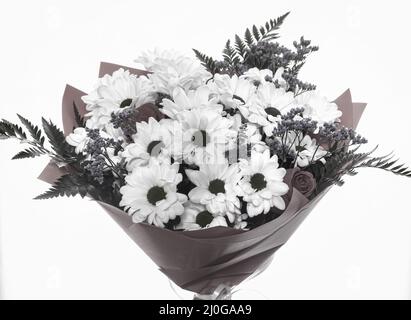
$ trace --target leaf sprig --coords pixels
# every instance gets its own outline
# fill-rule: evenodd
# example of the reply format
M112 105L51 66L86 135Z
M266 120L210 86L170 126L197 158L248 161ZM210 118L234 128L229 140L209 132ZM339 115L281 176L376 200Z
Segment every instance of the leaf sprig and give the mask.
M0 139L16 139L24 144L28 144L30 147L16 154L12 159L17 159L32 158L44 155L48 155L53 161L60 163L68 163L75 162L77 156L74 152L74 148L67 143L64 134L53 122L42 119L42 129L32 123L24 117L18 114L18 118L23 125L27 132L22 127L7 120L0 121ZM46 136L51 148L51 150L46 147L45 144Z
M89 191L90 187L85 179L78 175L70 174L66 174L59 178L51 188L47 191L40 195L34 198L37 200L41 200L50 199L62 196L73 197L79 194L83 199Z
M196 56L207 70L214 75L216 73L221 73L237 71L239 63L246 59L248 50L254 45L260 41L264 41L268 42L276 39L280 36L277 32L290 12L288 12L283 15L275 19L271 19L258 28L255 24L251 28L247 28L244 34L243 40L239 35L235 35L234 48L231 44L230 40L227 41L223 51L223 58L224 64L203 53L196 49L193 50Z
M344 185L344 180L341 178L345 175L349 175L353 176L357 174L357 169L362 168L373 168L382 169L391 173L407 177L411 177L411 170L403 164L398 165L398 160L392 160L393 158L392 154L388 154L380 157L374 157L370 156L377 150L378 146L369 152L361 153L356 152L359 148L359 146L349 151L344 150L333 154L329 157L324 165L318 169L317 176L319 176L318 189L321 190L333 184L340 186Z

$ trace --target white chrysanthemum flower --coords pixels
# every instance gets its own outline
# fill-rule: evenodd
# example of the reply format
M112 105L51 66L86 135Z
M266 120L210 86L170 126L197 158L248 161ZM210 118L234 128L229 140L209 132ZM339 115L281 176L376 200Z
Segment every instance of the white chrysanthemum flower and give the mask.
M263 127L263 128L269 124L269 122L267 119L267 115L264 109L259 102L256 95L255 95L244 104L242 104L238 105L238 109L243 117L250 123L256 124L261 127Z
M73 132L69 134L66 138L66 142L70 145L74 147L75 147L75 152L78 154L83 153L83 152L86 147L89 140L89 138L87 132L85 128L82 128L78 127L80 128L75 128Z
M276 127L278 122L281 121L281 115L284 114L294 107L296 106L293 92L286 92L284 88L278 88L272 83L267 82L259 86L257 90L257 95L260 103L264 110L266 117L268 121L263 127L265 134L270 137L273 133L273 131Z
M247 203L247 214L251 217L258 215L262 213L267 214L273 206L281 210L285 209L285 203L282 197L284 195L288 192L288 186L282 181L287 171L283 168L279 168L277 156L275 155L271 157L268 150L262 153L254 152L253 151L249 160L240 160L241 173L243 176L239 183L239 193Z
M171 96L175 88L180 87L184 89L184 90L195 89L205 83L205 81L211 78L211 74L205 69L197 59L193 59L182 55L174 51L156 49L153 51L149 51L142 53L140 57L135 60L135 62L140 63L149 71L153 73L147 75L154 85L157 91Z
M155 161L151 161L148 166L138 167L130 174L126 178L126 185L121 188L122 199L120 203L129 213L135 223L147 221L149 223L164 228L164 224L180 215L184 212L183 204L187 201L187 197L183 194L177 192L177 186L182 180L182 176L179 172L179 164L177 163L170 165Z
M241 79L236 75L231 77L226 74L215 74L213 80L208 83L213 93L218 97L219 101L223 104L228 108L236 108L240 105L246 104L253 99L254 99L256 88L251 82L245 79Z
M255 67L251 68L245 72L240 77L252 82L254 85L259 86L259 85L267 83L267 81L271 81L273 77L273 73L271 70L267 69L263 69L261 70Z
M335 122L343 113L338 109L337 103L330 102L324 97L320 95L317 91L308 91L301 94L296 97L296 104L300 107L304 108L303 116L311 119L317 121L319 126L325 123Z
M107 126L110 127L111 113L118 112L123 108L130 106L138 107L143 104L154 100L154 89L150 81L146 77L142 76L138 77L123 69L119 69L111 75L106 75L100 79L94 90L89 94L81 98L87 104L86 109L90 112L86 115L90 117L87 126L94 129L106 129Z
M161 110L162 112L172 119L176 119L179 113L184 111L202 108L203 109L208 108L217 111L221 114L222 106L218 104L216 98L210 98L210 88L204 85L194 90L190 90L186 92L180 87L174 89L172 96L173 100L167 99L163 99L162 103L163 107Z
M290 151L296 158L296 164L300 167L305 167L309 165L309 164L318 160L325 164L324 156L327 155L327 151L321 146L317 144L315 139L313 139L308 135L303 136L301 132L298 135L294 132L289 132L287 144L289 145Z
M197 109L194 110L182 112L179 120L182 126L183 138L183 157L186 163L199 165L205 163L215 163L221 161L225 153L234 142L237 132L231 129L232 125L232 121L220 115L218 112L207 109Z
M259 126L255 124L251 123L246 123L241 125L238 129L240 142L240 145L244 146L246 150L246 155L248 152L248 146L250 146L252 151L263 152L269 148L263 140L262 142L262 135Z
M126 161L128 171L133 171L134 167L147 165L151 158L156 158L158 161L163 162L170 163L170 158L173 154L172 145L173 147L172 139L172 135L167 125L161 121L159 122L153 118L149 118L148 122L141 122L136 124L137 133L133 137L134 142L126 146L121 155Z
M192 202L204 205L208 211L214 216L227 216L230 222L234 222L236 220L236 216L240 215L240 201L237 196L236 189L238 182L241 178L239 168L237 164L230 165L226 162L222 164L208 164L200 165L198 170L186 170L186 173L191 182L192 182L197 186L188 193L189 198Z
M228 227L225 217L221 216L214 216L207 210L205 206L201 204L197 204L190 201L187 201L184 205L184 213L180 217L180 222L176 229L192 230L196 230L204 228L209 228L214 227L221 226Z

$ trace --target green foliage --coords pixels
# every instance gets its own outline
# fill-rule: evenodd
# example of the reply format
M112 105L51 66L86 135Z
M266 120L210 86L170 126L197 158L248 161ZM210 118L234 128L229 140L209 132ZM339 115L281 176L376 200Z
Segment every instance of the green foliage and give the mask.
M45 139L42 135L42 133L38 126L33 125L30 121L18 114L17 115L20 120L27 129L29 132L32 138L41 145L44 145L44 141Z
M44 131L47 137L52 148L58 156L59 156L63 159L64 159L70 156L72 152L71 153L72 148L66 141L66 139L64 133L59 129L50 121L48 121L43 118L42 117L42 122Z
M366 167L386 170L394 174L409 177L411 177L411 170L403 164L397 165L398 160L392 160L391 154L380 157L371 157L371 154L374 153L377 147L370 151L365 153L357 153L358 147L352 150L336 152L329 157L324 165L316 169L315 175L319 178L318 188L320 191L329 186L335 184L340 186L344 184L343 175L350 175L352 176L357 174L357 169Z
M57 182L47 191L40 195L35 198L37 200L52 199L61 196L73 197L79 194L83 199L87 194L91 186L87 182L87 180L81 176L73 174L66 174L59 178Z
M354 169L365 167L374 168L376 168L388 171L394 174L409 177L411 177L411 169L410 169L403 164L398 165L398 163L399 159L393 160L392 161L393 157L389 155L386 155L386 156L375 158L368 159L367 161L363 162L355 167Z
M287 13L275 19L268 20L263 26L258 27L254 24L251 28L247 28L244 35L244 39L237 35L235 35L234 47L231 45L230 40L227 41L223 51L223 63L208 56L195 49L193 49L196 56L210 73L214 74L220 72L232 74L237 72L240 64L247 56L247 51L259 41L265 41L267 42L278 38L279 36L277 32L290 12Z
M75 120L77 127L84 127L86 126L86 122L83 116L81 116L77 107L74 101L73 100L73 105Z
M214 74L218 72L218 69L216 65L216 61L211 57L206 55L195 49L193 49L194 52L196 56L207 70L214 75Z
M250 28L247 28L244 35L244 40L248 47L253 45L260 41L271 41L279 38L278 30L281 26L290 12L288 12L283 15L275 19L271 19L262 26L258 27L255 25L252 26L250 32Z
M21 127L8 121L3 119L0 123L0 135L3 139L12 138L16 138L21 140L25 140L27 139L27 135L26 134Z
M245 58L247 48L247 44L237 35L235 35L235 48L238 54L243 58Z
M51 121L49 122L44 119L42 119L45 136L40 128L32 123L24 117L18 114L20 121L27 130L27 133L18 125L5 120L0 121L0 139L16 139L23 143L28 144L30 147L16 154L12 159L21 159L37 157L43 155L48 155L53 160L60 163L69 163L73 162L81 156L75 154L74 148L67 143L63 132L54 125ZM46 135L52 148L52 150L47 149L45 145L45 137Z
M12 159L12 160L21 159L38 157L39 156L44 155L44 152L36 148L29 148L16 154Z
M237 55L236 49L231 46L230 40L229 39L226 43L226 45L223 51L223 58L224 60L227 64L229 68L235 68L236 65L240 62L240 58Z

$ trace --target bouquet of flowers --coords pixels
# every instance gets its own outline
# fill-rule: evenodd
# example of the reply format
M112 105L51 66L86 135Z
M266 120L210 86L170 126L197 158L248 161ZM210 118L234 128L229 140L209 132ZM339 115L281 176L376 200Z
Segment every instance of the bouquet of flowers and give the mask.
M101 63L99 79L93 91L87 94L70 86L66 87L63 99L63 132L52 122L42 118L42 129L18 114L22 126L5 120L0 121L0 138L16 139L29 146L12 159L32 158L45 155L52 159L39 178L52 184L51 188L35 199L48 199L60 196L79 196L94 199L150 257L174 283L205 298L228 298L233 287L252 275L260 272L332 185L343 185L343 175L355 175L358 169L368 167L377 168L411 178L411 171L393 159L391 155L376 157L372 155L375 150L361 152L360 147L368 142L354 130L365 108L365 103L352 103L349 89L333 102L319 94L314 85L300 80L299 73L308 56L319 49L302 37L290 49L276 42L279 29L288 13L259 27L255 25L245 31L244 37L235 36L234 42L227 41L223 51L223 60L217 60L194 49L197 60L174 52L155 50L144 53L135 61L143 66L141 70L107 63Z

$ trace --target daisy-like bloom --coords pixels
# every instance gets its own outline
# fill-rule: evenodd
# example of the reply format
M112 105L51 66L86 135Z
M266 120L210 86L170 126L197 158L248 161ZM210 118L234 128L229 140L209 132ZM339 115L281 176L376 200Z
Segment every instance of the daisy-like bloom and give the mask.
M206 80L211 78L211 74L203 67L199 61L182 55L174 51L171 51L156 49L157 50L144 52L134 61L143 65L145 69L151 72L148 76L154 85L157 91L167 95L172 95L175 88L180 87L186 90L197 88L206 82Z
M147 165L151 158L155 158L159 161L169 163L172 155L172 136L167 125L161 121L159 122L153 118L149 118L147 122L136 123L137 132L133 137L134 142L126 146L121 155L126 161L128 171L133 171L134 167Z
M298 135L294 132L289 132L288 137L288 141L287 143L289 146L291 154L295 155L296 159L296 165L300 167L305 167L309 165L309 164L318 160L325 164L324 156L328 153L321 146L317 144L315 139L313 139L308 135L303 136L301 132Z
M197 109L194 110L182 112L179 120L181 124L183 135L183 158L187 163L199 165L205 163L213 163L221 161L225 153L234 142L237 134L236 131L231 129L233 124L231 120L220 115L218 112L207 109Z
M145 221L160 227L164 227L164 224L180 215L184 212L183 204L187 201L187 197L183 194L177 192L177 186L182 180L182 176L179 172L179 164L177 163L171 165L152 161L148 166L142 167L138 167L130 174L126 178L126 185L121 188L122 199L120 203L132 217L133 222L137 223Z
M184 213L180 217L180 224L175 229L196 230L204 228L209 228L219 226L228 227L225 217L221 216L214 217L207 209L203 204L198 204L188 201L184 205Z
M251 68L245 72L240 77L252 82L254 85L259 86L259 85L267 83L267 81L271 81L273 78L273 73L272 71L268 69L264 69L260 70L260 69L253 67L255 68Z
M191 190L188 195L190 200L195 203L204 205L207 211L215 217L220 216L227 216L230 222L234 222L236 220L236 216L241 215L240 210L240 201L237 196L236 189L238 182L241 178L240 170L237 164L230 165L226 162L222 164L208 164L200 165L198 170L186 170L186 173L190 181L194 183L196 187Z
M226 74L215 74L213 81L209 81L209 85L213 93L218 97L219 101L223 104L228 108L236 108L240 105L246 104L254 99L256 88L251 82L245 79L240 78L236 75L231 77Z
M269 149L262 153L252 152L249 160L240 160L241 173L243 176L239 183L239 193L247 203L247 213L249 217L253 217L262 213L267 214L273 206L281 210L285 209L285 203L282 197L284 195L288 192L288 185L283 182L283 179L286 173L286 169L278 167L278 159L276 155L270 157Z
M262 141L262 135L261 135L259 127L254 124L250 123L246 123L248 124L243 125L241 129L240 130L240 138L243 139L242 142L251 147L251 151L255 151L261 153L268 149L268 147L264 141Z
M342 113L338 108L337 104L330 102L324 97L320 95L317 91L308 91L301 94L296 97L296 104L299 106L304 108L303 116L311 119L318 122L319 127L320 126L325 123L331 123L336 121L342 114Z
M186 93L183 89L179 87L173 90L172 100L165 98L162 102L163 107L161 110L162 112L172 119L176 119L179 114L184 111L202 108L203 109L207 108L216 110L221 113L223 107L217 103L217 98L210 98L210 89L207 85L203 85L195 90L190 90Z
M268 121L263 127L264 132L268 137L272 136L274 129L279 121L281 121L281 115L287 112L295 106L295 101L293 92L286 92L284 88L278 88L272 83L267 82L260 85L257 90L257 94L259 102L264 109L265 114Z
M85 128L76 128L76 129L66 137L66 142L70 145L74 147L75 147L75 152L78 154L82 153L86 147L88 142L90 139Z
M81 98L87 105L86 107L89 112L87 116L91 117L87 124L89 128L98 129L105 129L110 125L111 115L114 112L118 112L127 107L131 106L138 107L143 104L154 100L154 89L150 81L146 77L142 76L138 77L123 69L119 69L111 75L106 75L100 79L95 89L89 94Z

